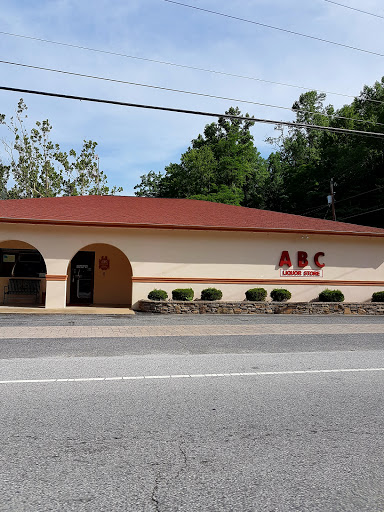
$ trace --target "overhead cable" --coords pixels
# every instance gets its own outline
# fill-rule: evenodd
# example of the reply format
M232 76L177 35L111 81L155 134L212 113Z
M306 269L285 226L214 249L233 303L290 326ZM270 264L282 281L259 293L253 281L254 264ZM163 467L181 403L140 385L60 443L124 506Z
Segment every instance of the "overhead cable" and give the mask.
M316 213L316 212L321 210L325 208L327 208L330 206L327 204L314 208L312 208L301 213L298 215L304 216L308 215L306 214Z
M282 106L241 99L214 95L192 91L183 90L164 87L151 84L146 84L98 76L79 73L58 69L13 62L10 61L0 60L0 63L4 64L24 67L34 69L41 70L74 76L106 81L123 84L166 91L211 98L229 101L238 102L262 106L272 108L288 110L294 112L300 112L319 115L320 116L332 119L334 118L375 125L378 126L384 126L384 124L378 122L344 116L332 115L310 110Z
M337 92L324 90L313 87L309 87L293 84L275 81L244 75L211 69L192 66L184 64L171 62L136 56L118 52L100 49L63 42L45 39L26 35L0 31L0 34L8 36L22 38L35 41L89 51L132 59L147 62L176 67L220 75L265 83L310 91L315 90L320 93L350 98L358 98L358 96ZM367 98L366 101L382 104L383 101Z
M353 218L362 216L367 214L372 213L379 211L384 210L384 207L380 208L378 208L376 209L363 212L351 216L345 217L342 219L339 220L342 221Z
M281 121L244 116L216 113L159 106L145 104L141 104L112 100L88 97L49 92L12 87L0 86L0 90L52 97L92 102L96 103L116 105L137 108L171 112L219 118L224 118L244 121L258 123L287 126L339 133L356 135L361 136L365 136L384 139L384 133L378 132L372 132L339 128L326 126L314 125L304 123Z
M289 34L303 37L311 39L354 50L378 56L384 57L384 54L365 49L360 48L345 44L310 35L266 24L252 20L250 20L219 12L183 3L173 0L163 0L166 2L189 8L213 14L256 25L260 26L274 30L284 32Z
M383 16L373 13L359 9L354 7L348 6L344 4L339 3L332 0L324 0L324 1L352 10L372 16L384 19L384 16Z
M335 200L336 204L362 196L376 191L381 190L384 188L384 186L380 186L375 188L368 191L353 195L346 198L344 198L340 200ZM309 209L299 215L305 215L309 213L315 213L315 212L328 207L329 205L328 204L314 208Z
M345 201L356 198L356 197L360 197L360 196L368 194L374 192L378 190L382 190L384 187L384 186L379 186L381 187L375 187L377 188L368 191L357 194L346 198L340 199L342 200L337 201L338 204L344 201Z

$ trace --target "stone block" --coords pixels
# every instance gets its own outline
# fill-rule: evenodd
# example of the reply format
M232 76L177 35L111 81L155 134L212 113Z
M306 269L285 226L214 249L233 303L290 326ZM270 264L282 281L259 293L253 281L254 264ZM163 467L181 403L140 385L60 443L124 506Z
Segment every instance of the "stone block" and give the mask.
M241 301L237 302L232 301L228 302L223 301L207 302L200 301L196 302L182 301L159 301L143 300L139 302L139 310L145 312L150 312L158 314L268 314L344 314L348 315L352 314L369 315L384 315L384 303L296 303L292 302L288 303L276 303L262 302L258 303Z

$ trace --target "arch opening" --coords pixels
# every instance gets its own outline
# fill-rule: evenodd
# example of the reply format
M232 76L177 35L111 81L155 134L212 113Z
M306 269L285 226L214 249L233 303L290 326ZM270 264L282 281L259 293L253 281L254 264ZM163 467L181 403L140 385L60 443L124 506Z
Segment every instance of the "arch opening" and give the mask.
M44 306L46 293L46 265L42 254L32 245L19 240L9 240L0 242L0 304L8 306L25 306L29 305L38 306Z
M131 307L132 299L132 267L126 255L119 249L113 245L101 243L95 243L83 247L72 258L68 266L67 273L68 277L67 284L67 305L90 305L112 307Z

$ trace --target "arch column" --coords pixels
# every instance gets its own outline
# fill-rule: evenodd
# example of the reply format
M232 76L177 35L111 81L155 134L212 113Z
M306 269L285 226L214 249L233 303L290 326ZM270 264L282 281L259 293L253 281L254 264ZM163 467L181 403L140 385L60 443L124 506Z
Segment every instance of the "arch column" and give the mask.
M67 277L67 275L53 274L46 274L46 294L45 307L48 309L62 309L66 307Z
M7 240L0 240L0 252L7 254L7 260L4 261L0 253L1 260L0 263L1 270L0 277L0 303L3 304L3 287L9 285L9 279L31 279L40 284L39 295L32 301L33 295L22 294L17 297L13 295L8 296L6 301L7 305L20 305L20 298L23 304L30 304L34 306L44 304L44 298L46 294L45 286L46 284L45 278L47 267L46 262L39 243L34 245L24 240L29 238L25 235L17 237L11 237Z
M74 306L83 304L107 307L115 307L119 306L130 307L132 295L132 270L131 265L127 256L118 246L107 243L99 242L94 242L80 248L73 256L68 265L66 273L69 281L67 289L67 302ZM76 284L81 277L85 280L90 280L90 274L92 282L92 290L90 298L81 298L75 293L71 293L71 289L76 290ZM75 268L88 267L92 267L92 272L83 276L78 275L74 275L72 264ZM80 261L74 258L80 257L82 253L85 259Z

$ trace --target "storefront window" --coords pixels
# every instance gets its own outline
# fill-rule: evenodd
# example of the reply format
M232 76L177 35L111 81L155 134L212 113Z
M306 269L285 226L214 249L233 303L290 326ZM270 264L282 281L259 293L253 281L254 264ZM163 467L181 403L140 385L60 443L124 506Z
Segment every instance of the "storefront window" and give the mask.
M43 259L41 255L37 250L5 249L0 249L0 277L32 277L36 278L45 276L46 272L46 267Z

